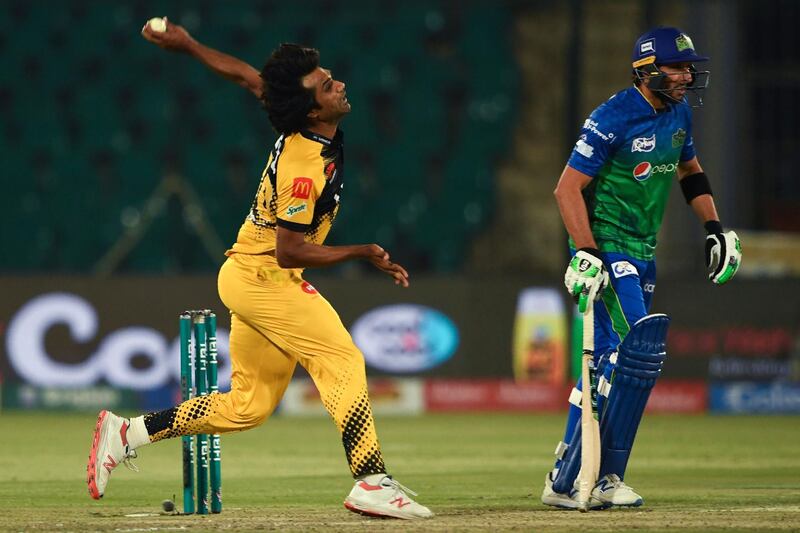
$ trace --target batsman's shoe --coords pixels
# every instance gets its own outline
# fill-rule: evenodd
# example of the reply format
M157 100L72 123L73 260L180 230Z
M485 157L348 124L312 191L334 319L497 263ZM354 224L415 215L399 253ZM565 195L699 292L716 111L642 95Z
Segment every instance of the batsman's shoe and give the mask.
M344 506L350 511L371 517L389 517L403 519L429 518L433 516L432 512L426 507L419 504L409 497L408 492L416 497L416 493L405 487L391 477L387 475L376 485L372 485L363 480L358 480L344 502Z
M579 509L579 503L577 499L578 495L578 490L573 486L569 494L564 494L555 492L552 487L553 482L552 477L552 472L548 472L545 479L545 486L542 493L541 500L543 504L564 509ZM593 493L590 497L589 509L602 509L608 507L608 505L595 498Z
M643 498L635 492L620 479L618 475L614 474L607 474L600 479L593 490L592 497L597 499L607 505L630 507L637 507L643 505Z
M111 473L120 463L124 463L129 468L136 471L138 470L130 460L136 457L136 452L130 449L127 437L127 432L131 422L108 411L104 410L99 413L95 429L87 467L87 481L89 494L94 499L100 499L103 495Z

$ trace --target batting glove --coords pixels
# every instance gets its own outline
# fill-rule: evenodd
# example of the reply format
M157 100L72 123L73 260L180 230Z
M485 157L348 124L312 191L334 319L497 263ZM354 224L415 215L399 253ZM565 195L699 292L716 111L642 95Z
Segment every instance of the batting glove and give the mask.
M599 250L592 248L581 248L573 257L566 270L564 281L568 291L573 297L578 305L580 313L585 313L588 308L588 301L597 301L608 283L609 277L602 260Z
M709 280L716 284L721 285L731 280L740 267L742 255L740 241L734 230L723 232L721 224L715 220L705 224L708 233L705 245L705 256Z

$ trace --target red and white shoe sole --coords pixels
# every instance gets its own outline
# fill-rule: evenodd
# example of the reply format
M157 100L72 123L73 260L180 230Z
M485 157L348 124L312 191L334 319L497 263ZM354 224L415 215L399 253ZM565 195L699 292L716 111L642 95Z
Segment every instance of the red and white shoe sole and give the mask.
M421 518L421 517L405 514L394 514L367 510L360 508L351 502L345 501L344 504L345 508L357 514L374 518L410 520Z
M93 438L91 451L88 459L87 470L87 482L89 495L94 499L99 499L103 496L98 490L96 482L97 455L97 451L100 439L102 425L108 413L106 410L102 410L98 416Z
M364 510L357 507L349 502L345 501L344 504L345 508L346 508L352 512L365 516L376 518L401 518L395 516Z

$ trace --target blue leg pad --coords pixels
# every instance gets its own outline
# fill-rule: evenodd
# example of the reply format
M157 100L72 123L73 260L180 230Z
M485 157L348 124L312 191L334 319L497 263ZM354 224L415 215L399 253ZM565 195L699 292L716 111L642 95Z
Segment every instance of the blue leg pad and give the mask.
M579 425L580 421L581 409L574 405L570 404L569 408L567 421L563 443L570 443L576 426ZM557 453L557 459L555 465L555 469L560 469L563 463L563 457L567 454ZM575 389L580 390L580 379Z
M616 366L617 352L612 352L601 355L597 363L598 389L597 398L597 411L600 419L604 411L605 404L608 398L613 371Z
M562 455L557 459L556 466L558 470L553 482L553 491L564 494L570 494L574 481L578 474L580 468L581 446L581 437L580 416L581 412L579 399L577 405L575 405L576 391L579 393L582 389L582 380L579 379L571 395L568 420L565 436L563 442L567 444L566 451L562 450Z
M582 384L580 378L570 398L570 409L567 426L563 442L567 444L566 449L560 453L555 466L557 470L553 483L553 491L563 494L569 494L573 488L574 481L579 473L581 458L580 395ZM598 392L597 396L598 408L598 413L602 412L601 407L605 397L602 391L602 382L610 379L614 364L610 361L612 354L607 353L597 358L596 362L598 381ZM601 375L606 378L600 380Z
M619 347L616 363L611 379L612 387L600 418L600 426L602 453L601 460L600 477L609 474L616 474L623 479L634 440L650 393L659 375L666 356L665 343L670 318L662 313L643 317L633 326Z

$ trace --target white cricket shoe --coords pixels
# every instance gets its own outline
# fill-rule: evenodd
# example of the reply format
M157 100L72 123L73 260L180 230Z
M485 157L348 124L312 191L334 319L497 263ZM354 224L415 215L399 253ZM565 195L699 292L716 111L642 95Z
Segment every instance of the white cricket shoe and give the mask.
M129 468L135 471L139 470L129 460L136 457L136 452L130 449L127 437L127 432L131 422L108 411L102 410L98 416L87 466L87 481L89 494L94 499L100 499L103 495L112 470L122 462Z
M608 505L628 507L637 507L643 505L643 498L635 492L620 479L618 475L614 474L608 474L599 480L592 492L592 497Z
M376 517L389 517L403 519L428 518L433 516L432 512L426 507L419 504L409 497L406 492L416 496L416 493L405 487L391 477L387 475L376 485L372 485L363 480L357 480L352 490L345 500L343 505L349 510L359 514Z
M542 493L541 500L543 504L564 509L579 509L577 480L568 494L564 494L555 492L552 487L553 482L552 477L552 471L547 473L545 480L545 486ZM595 497L594 493L591 494L589 504L589 509L601 509L609 506Z

